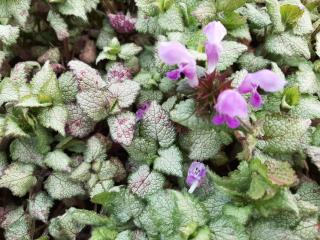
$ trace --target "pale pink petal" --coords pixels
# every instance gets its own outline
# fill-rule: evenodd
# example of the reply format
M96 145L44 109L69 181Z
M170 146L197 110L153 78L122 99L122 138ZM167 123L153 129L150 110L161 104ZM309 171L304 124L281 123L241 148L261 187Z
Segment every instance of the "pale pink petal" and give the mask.
M208 74L210 74L215 70L216 66L217 65L222 52L222 45L219 43L212 44L208 42L207 42L205 46L205 49L207 57L207 70Z
M252 74L248 73L250 74L247 74L244 80L243 80L238 88L238 91L243 94L252 92L254 88L254 85L252 81Z
M224 26L221 22L217 21L214 21L205 26L204 30L203 30L208 40L208 42L212 44L216 43L220 43L225 36L226 36L227 32L226 28Z
M278 75L270 70L265 69L254 73L252 73L252 78L256 80L260 88L268 92L274 92L279 91L283 89L285 84L286 84L286 81L284 80Z
M160 59L164 62L169 65L181 64L182 63L187 63L193 60L194 60L192 56L185 47L185 46L178 42L173 41L169 42L160 42L158 51Z

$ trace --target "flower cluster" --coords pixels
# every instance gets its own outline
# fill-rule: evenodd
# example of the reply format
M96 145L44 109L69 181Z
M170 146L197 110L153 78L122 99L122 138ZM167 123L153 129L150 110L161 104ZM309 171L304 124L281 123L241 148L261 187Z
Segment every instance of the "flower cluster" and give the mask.
M241 94L251 94L250 101L251 105L256 108L261 107L263 101L261 96L258 91L259 88L267 92L274 92L282 90L286 82L275 73L268 69L264 69L254 73L248 73L238 89L227 89L219 94L215 108L217 113L212 120L213 124L220 125L226 123L231 128L236 128L240 126L240 122L239 118L248 118L248 106L246 100ZM162 61L169 65L178 65L178 68L167 73L167 78L174 80L178 80L183 74L188 80L189 85L195 89L199 84L199 80L197 76L197 68L196 61L193 55L189 52L185 46L178 42L170 41L172 42L161 42L159 45L159 55ZM213 21L204 27L203 31L206 36L207 40L205 44L205 49L207 57L207 74L212 74L215 70L223 50L222 43L223 38L227 35L227 31L221 22Z
M199 82L197 75L196 61L193 55L187 50L185 46L178 42L172 41L170 42L161 42L159 46L159 55L162 61L169 65L178 65L178 69L168 72L167 75L168 78L174 80L178 80L182 73L189 81L189 85L194 88L198 86ZM208 63L208 67L207 71L209 74L213 72L219 60L220 56L222 52L222 40L227 33L225 27L219 22L214 21L208 24L204 29L204 33L207 37L207 41L205 45Z

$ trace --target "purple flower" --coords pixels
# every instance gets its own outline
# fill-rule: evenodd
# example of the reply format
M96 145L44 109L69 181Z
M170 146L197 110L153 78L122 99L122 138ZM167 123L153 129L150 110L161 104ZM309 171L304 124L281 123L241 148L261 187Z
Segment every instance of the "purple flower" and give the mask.
M114 14L109 13L108 16L110 24L118 33L130 33L134 31L135 29L135 25L136 19L131 17L130 15L125 15L121 12Z
M178 80L181 76L181 74L188 78L188 82L191 87L196 87L199 83L197 76L196 69L196 62L194 58L188 51L185 46L178 42L172 41L170 42L161 42L159 46L159 51L158 51L160 59L164 62L169 65L178 65L178 69L176 69L167 73L167 77L173 80Z
M218 125L224 124L225 123L231 128L236 128L240 125L240 121L236 118L244 118L248 116L248 110L247 103L243 97L238 91L229 89L224 91L218 96L218 98L217 102L215 106L215 111L216 109L217 113L212 119L213 124Z
M270 70L264 69L265 70L261 70L254 73L248 73L243 81L240 85L238 89L240 93L244 94L247 93L251 93L250 103L255 107L257 108L261 106L263 102L261 95L258 92L258 87L268 92L274 92L282 90L283 88L286 83L286 81L281 78L275 73Z
M188 174L186 179L186 183L190 186L189 193L191 193L201 184L202 184L206 175L206 168L204 164L203 163L194 161L190 166L188 170Z
M222 51L222 40L225 36L227 33L227 31L221 22L217 21L214 21L205 26L204 30L204 34L205 34L207 38L207 42L205 44L205 48L207 56L208 68L208 73L211 74L215 69L221 55Z
M145 102L139 106L138 110L136 112L136 120L138 121L142 119L143 119L143 118L145 114L148 110L150 106L150 102L147 101Z

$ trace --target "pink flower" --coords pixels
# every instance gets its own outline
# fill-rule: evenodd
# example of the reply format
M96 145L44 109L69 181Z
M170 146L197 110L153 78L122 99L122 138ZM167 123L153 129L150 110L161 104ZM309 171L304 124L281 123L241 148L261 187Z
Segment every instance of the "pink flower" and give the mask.
M188 51L185 46L178 42L173 41L169 42L161 42L159 46L159 51L158 51L160 59L164 62L169 65L178 65L178 69L176 69L167 73L167 77L173 80L178 80L182 73L189 80L188 82L191 87L196 87L199 83L197 76L196 69L196 62L194 58Z
M218 98L217 102L215 106L215 110L217 111L217 114L213 117L212 122L216 125L220 125L225 123L231 128L237 128L240 124L240 122L238 118L246 118L248 115L248 110L247 103L241 94L235 90L228 89L228 90L223 91L218 97Z
M263 102L261 95L258 92L258 87L268 92L274 92L282 90L283 88L286 83L286 81L281 78L275 73L270 70L264 69L265 70L261 70L254 73L248 73L243 81L240 85L238 89L240 93L244 94L247 93L251 93L250 103L255 107L257 108L261 106Z
M215 69L221 55L222 51L222 40L225 36L227 33L227 31L221 22L217 21L214 21L205 26L204 31L205 36L206 34L207 40L207 41L205 45L205 48L207 56L208 68L208 73L211 74Z
M125 15L121 12L114 14L109 13L108 16L110 24L118 33L130 33L134 31L135 29L135 27L136 19L131 17L130 15Z
M138 121L142 119L143 119L143 118L145 114L148 110L150 106L151 103L147 101L145 102L139 106L138 110L136 112L136 120Z
M204 164L203 163L194 161L190 166L188 170L188 174L186 179L186 183L190 186L189 193L191 193L203 182L206 175L206 168Z

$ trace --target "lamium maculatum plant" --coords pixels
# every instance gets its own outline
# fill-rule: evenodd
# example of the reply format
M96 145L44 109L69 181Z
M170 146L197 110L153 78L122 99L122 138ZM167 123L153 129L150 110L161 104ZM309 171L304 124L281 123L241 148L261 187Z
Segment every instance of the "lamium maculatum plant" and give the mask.
M1 0L0 8L0 239L11 240L159 240L279 240L320 240L320 73L319 68L320 46L320 2L316 0L177 0Z

